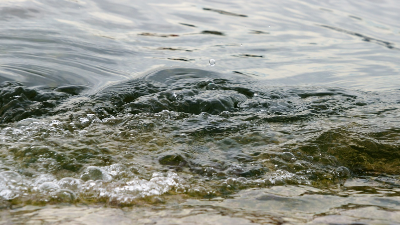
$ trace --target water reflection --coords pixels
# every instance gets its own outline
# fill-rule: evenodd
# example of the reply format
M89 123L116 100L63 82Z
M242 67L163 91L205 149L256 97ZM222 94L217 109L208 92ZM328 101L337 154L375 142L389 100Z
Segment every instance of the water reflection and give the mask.
M373 90L394 88L397 81L398 65L398 54L394 54L389 50L396 50L399 39L395 13L396 3L377 4L368 2L362 5L357 5L344 1L329 4L310 1L302 2L297 1L273 3L254 1L243 4L239 1L227 3L210 3L206 5L197 1L183 3L172 1L165 3L155 1L147 2L137 2L133 5L123 1L118 2L100 1L93 2L67 1L56 2L46 1L42 5L34 2L18 2L3 4L1 16L5 19L2 35L2 64L12 66L26 58L21 53L37 56L41 54L47 56L36 61L24 60L26 67L37 66L58 71L46 74L47 79L52 79L48 84L57 85L62 82L100 86L108 81L125 79L133 74L140 73L154 66L167 65L204 66L203 57L219 58L219 71L238 71L242 73L255 74L275 85L293 84L299 81L304 84L337 86ZM80 60L82 55L88 56L87 66L95 64L107 71L114 71L111 75L100 71L92 75L90 68L77 69L78 65L65 68L64 64L74 58ZM17 80L30 84L35 78L24 69L11 71L2 69L2 80ZM173 48L196 49L193 53L177 52L166 57L163 53L148 48ZM45 65L48 58L56 58L63 61L52 65ZM241 50L231 47L229 43L246 43ZM172 37L161 42L151 37ZM379 70L371 70L370 65L383 68ZM248 60L247 56L258 56ZM158 18L169 18L162 21ZM383 55L386 61L380 60ZM59 80L61 75L65 81Z

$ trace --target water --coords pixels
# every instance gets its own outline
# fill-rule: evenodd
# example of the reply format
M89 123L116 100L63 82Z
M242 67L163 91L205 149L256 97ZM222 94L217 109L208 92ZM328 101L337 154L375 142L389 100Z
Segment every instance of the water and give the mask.
M0 3L0 144L0 191L1 223L110 223L207 224L307 224L393 224L400 223L399 133L400 97L399 81L400 4L395 1L286 1L282 2L248 1L104 1L41 1L7 0Z

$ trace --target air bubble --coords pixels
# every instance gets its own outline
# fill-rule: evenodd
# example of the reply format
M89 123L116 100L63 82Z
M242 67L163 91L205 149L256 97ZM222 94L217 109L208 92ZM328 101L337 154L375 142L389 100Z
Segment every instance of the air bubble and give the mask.
M208 90L213 90L217 89L217 85L213 83L209 83L206 88Z
M1 172L0 174L0 178L3 178L5 182L10 183L17 183L21 181L22 179L22 177L17 173L13 171L4 171L6 172Z
M81 179L85 181L92 180L94 181L98 180L109 181L112 179L110 175L107 172L100 168L95 166L89 166L89 168L88 166L82 175L81 174Z
M7 200L10 200L14 198L18 197L18 194L8 189L4 189L0 191L0 197L1 197Z
M74 191L79 190L81 187L81 181L78 179L67 177L66 178L62 178L57 184L61 187L59 188L68 189Z
M43 192L52 192L58 190L60 188L58 184L51 182L46 182L42 183L39 187L39 191L40 190Z
M209 62L210 66L215 66L216 62L214 59L210 59Z

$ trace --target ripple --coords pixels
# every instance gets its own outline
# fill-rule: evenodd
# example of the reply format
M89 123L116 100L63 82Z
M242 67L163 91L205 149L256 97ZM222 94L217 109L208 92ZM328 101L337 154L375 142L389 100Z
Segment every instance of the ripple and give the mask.
M226 35L222 32L218 31L207 30L205 30L200 33L204 34L208 34L221 36L225 36Z
M171 0L167 1L135 2L87 1L6 1L0 2L0 83L0 208L12 213L16 222L45 221L46 207L84 204L90 208L73 211L80 215L90 211L91 215L107 216L90 210L91 204L119 207L140 205L146 213L138 212L136 217L144 223L164 221L204 221L196 218L210 218L237 221L261 223L283 223L334 222L337 217L344 223L373 221L368 215L380 215L376 223L397 221L393 210L398 210L399 136L399 100L398 76L400 69L397 41L398 29L398 4L393 0L377 3L337 1L257 1L245 2L241 0L204 2ZM39 209L33 206L25 211L19 206L27 204L45 206ZM67 221L57 211L54 221ZM149 210L148 205L158 207L157 212ZM120 211L108 208L107 213Z
M247 15L234 13L222 10L209 8L203 8L203 10L215 12L220 14L225 15L240 17L248 17Z
M364 35L359 33L350 31L343 29L325 25L319 25L322 27L326 28L340 32L348 34L354 36L362 38L362 41L375 43L379 45L383 46L389 49L396 50L400 50L395 44L390 42L381 40Z

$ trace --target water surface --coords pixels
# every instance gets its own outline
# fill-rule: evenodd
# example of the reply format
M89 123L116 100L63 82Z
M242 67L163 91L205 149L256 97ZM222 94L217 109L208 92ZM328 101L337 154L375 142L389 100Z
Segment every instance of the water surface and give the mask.
M338 224L363 223L390 224L399 223L400 122L399 116L400 6L396 1L272 1L123 1L59 1L47 0L39 1L7 0L0 3L0 195L2 223L34 222L85 223L112 221L165 224L179 223L222 224L258 224L307 223Z

